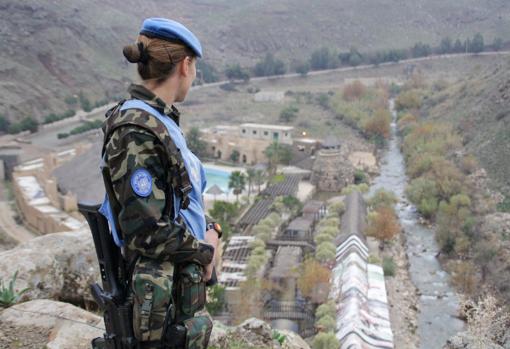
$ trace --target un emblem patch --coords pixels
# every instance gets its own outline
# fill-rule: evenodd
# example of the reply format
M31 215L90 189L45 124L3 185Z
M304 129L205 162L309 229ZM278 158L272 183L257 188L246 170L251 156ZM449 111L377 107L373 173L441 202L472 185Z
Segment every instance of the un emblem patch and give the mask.
M152 177L146 169L140 168L133 173L131 177L131 186L133 190L138 196L145 197L149 196L152 191Z

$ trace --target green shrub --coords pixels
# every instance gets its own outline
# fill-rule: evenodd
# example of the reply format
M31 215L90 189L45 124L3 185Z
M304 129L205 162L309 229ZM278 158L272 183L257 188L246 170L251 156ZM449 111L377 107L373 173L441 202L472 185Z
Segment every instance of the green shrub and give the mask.
M343 214L345 210L345 205L343 201L338 201L332 204L328 207L328 211L331 213L332 212L337 215L339 216Z
M273 330L272 336L273 340L276 340L282 346L286 339L286 336L276 330Z
M222 312L225 306L225 287L219 284L214 285L214 286L207 288L208 298L206 305L206 308L211 315L216 315Z
M420 95L415 91L410 90L402 93L396 98L395 103L395 109L400 112L400 111L418 109L422 106L422 99Z
M507 196L502 202L498 203L497 208L500 212L510 212L510 196Z
M317 260L318 260L322 263L328 262L334 260L336 253L336 246L331 242L324 242L317 246L316 255Z
M29 288L26 288L19 291L16 291L14 287L18 273L16 270L12 278L9 282L7 287L4 285L3 280L0 279L0 307L4 307L4 308L8 307L17 303L23 294L29 290Z
M376 209L380 207L392 207L398 202L397 198L394 193L381 188L382 189L378 189L368 201L368 204L371 208Z
M384 257L383 260L382 265L384 273L385 276L389 276L391 277L395 275L395 271L396 267L395 263L392 257Z
M335 332L319 332L315 337L313 341L313 346L312 344L313 349L338 349L340 346L340 344L334 333Z
M333 301L329 301L326 303L324 303L317 307L315 314L316 318L319 319L325 316L335 317L336 315L335 303Z
M366 174L363 170L359 169L357 169L354 174L354 183L357 184L364 183L368 183L368 178Z
M330 331L334 331L336 327L336 323L335 316L332 316L328 314L323 316L318 320L316 322L316 326L328 332Z

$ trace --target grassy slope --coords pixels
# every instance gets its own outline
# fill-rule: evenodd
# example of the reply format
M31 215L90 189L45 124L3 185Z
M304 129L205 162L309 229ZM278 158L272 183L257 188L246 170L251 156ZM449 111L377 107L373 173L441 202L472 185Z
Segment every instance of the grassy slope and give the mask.
M433 95L425 104L424 110L431 118L451 120L458 128L463 136L467 151L474 153L481 164L487 171L496 189L510 196L510 60L486 69L478 69L447 89Z
M84 91L92 101L103 97L105 90L114 95L123 90L126 79L133 77L133 71L123 61L121 51L123 45L133 40L143 18L149 16L165 16L178 19L192 28L203 41L208 61L220 68L234 60L250 66L267 52L272 52L288 61L307 59L313 50L328 44L343 50L355 45L364 51L380 48L408 46L419 40L436 43L444 36L468 36L480 30L490 41L495 36L510 38L510 4L505 0L426 0L384 0L380 1L336 0L309 1L301 0L281 0L277 2L266 0L196 0L184 2L149 0L142 2L131 0L80 1L72 0L61 2L46 0L27 0L22 2L8 0L0 4L0 43L2 47L0 54L0 113L6 113L12 118L30 114L40 116L66 107L62 101L65 96Z

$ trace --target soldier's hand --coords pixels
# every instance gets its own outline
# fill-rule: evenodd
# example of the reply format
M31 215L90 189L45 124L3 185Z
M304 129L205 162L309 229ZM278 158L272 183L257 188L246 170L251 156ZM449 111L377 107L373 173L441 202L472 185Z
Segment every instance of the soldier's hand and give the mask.
M218 237L218 233L213 229L209 229L205 234L205 242L213 246L214 248L214 255L212 260L210 264L205 267L204 281L206 282L210 280L212 276L213 268L214 268L216 259L217 259L219 238Z

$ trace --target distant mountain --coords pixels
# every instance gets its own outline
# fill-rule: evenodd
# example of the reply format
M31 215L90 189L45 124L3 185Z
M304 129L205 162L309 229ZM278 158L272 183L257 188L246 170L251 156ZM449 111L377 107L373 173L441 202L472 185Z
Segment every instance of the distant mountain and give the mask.
M510 60L491 68L479 69L445 90L438 92L426 101L423 110L429 118L440 120L447 120L452 122L463 137L466 150L474 154L485 169L495 188L510 198Z
M227 64L236 62L251 66L269 51L288 62L307 60L313 51L323 46L330 46L340 50L348 50L352 45L363 51L385 48L397 48L408 47L419 41L435 44L444 36L467 38L478 32L482 32L490 43L495 36L510 39L510 2L506 0L325 0L316 1L296 0L193 0L183 1L149 0L140 1L128 0L3 0L0 4L0 113L14 119L29 115L41 117L52 112L62 112L69 108L64 99L80 93L93 102L122 93L128 80L134 78L134 68L125 63L121 52L122 46L134 40L143 18L150 16L169 17L185 23L201 38L205 49L205 60L221 70Z

